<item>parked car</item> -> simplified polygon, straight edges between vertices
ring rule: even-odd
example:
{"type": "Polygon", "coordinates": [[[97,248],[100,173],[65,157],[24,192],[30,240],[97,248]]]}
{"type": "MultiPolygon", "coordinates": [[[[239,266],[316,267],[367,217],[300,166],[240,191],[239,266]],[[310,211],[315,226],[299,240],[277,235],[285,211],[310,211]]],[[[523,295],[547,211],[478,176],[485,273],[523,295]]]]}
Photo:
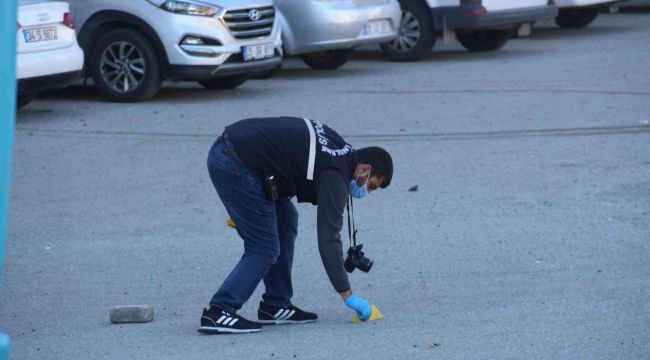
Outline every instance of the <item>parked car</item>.
{"type": "Polygon", "coordinates": [[[381,49],[395,61],[416,61],[431,51],[439,35],[443,35],[446,40],[456,39],[467,49],[471,51],[494,51],[505,45],[510,38],[515,28],[528,29],[519,35],[526,35],[530,30],[532,22],[542,19],[553,19],[557,14],[557,9],[553,4],[552,0],[521,0],[516,1],[508,0],[400,0],[402,11],[402,17],[397,37],[391,42],[381,45],[381,49]]]}
{"type": "Polygon", "coordinates": [[[595,20],[602,8],[613,5],[619,1],[605,0],[556,0],[556,3],[559,9],[559,13],[555,20],[557,25],[563,28],[571,28],[573,29],[586,27],[595,20]]]}
{"type": "Polygon", "coordinates": [[[42,90],[64,87],[80,77],[83,66],[84,56],[82,51],[78,44],[68,3],[62,2],[50,2],[21,0],[18,5],[17,20],[17,51],[16,64],[17,86],[17,104],[19,108],[26,105],[42,90]]]}
{"type": "Polygon", "coordinates": [[[336,69],[343,65],[347,62],[354,47],[372,44],[378,44],[392,40],[397,34],[397,28],[400,20],[401,10],[397,0],[338,0],[334,1],[320,0],[275,0],[274,4],[278,12],[278,21],[282,28],[283,42],[286,55],[300,56],[307,65],[315,69],[336,69]]]}
{"type": "Polygon", "coordinates": [[[86,64],[84,74],[92,78],[94,83],[108,99],[115,101],[137,101],[149,98],[156,94],[164,80],[197,81],[207,89],[233,89],[244,83],[251,75],[277,67],[282,61],[281,31],[275,20],[275,10],[271,0],[127,0],[70,0],[77,20],[79,42],[86,54],[86,64]]]}

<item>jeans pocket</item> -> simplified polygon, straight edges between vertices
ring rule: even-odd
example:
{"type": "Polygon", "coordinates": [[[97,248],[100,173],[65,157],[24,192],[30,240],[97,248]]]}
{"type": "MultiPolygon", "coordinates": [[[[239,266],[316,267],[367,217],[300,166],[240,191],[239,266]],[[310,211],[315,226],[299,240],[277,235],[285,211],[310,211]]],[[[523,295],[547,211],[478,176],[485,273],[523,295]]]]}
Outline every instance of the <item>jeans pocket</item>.
{"type": "Polygon", "coordinates": [[[248,202],[252,210],[254,210],[257,215],[266,217],[269,216],[275,216],[275,206],[273,201],[269,201],[266,199],[266,195],[262,181],[258,177],[251,174],[241,174],[239,181],[240,187],[239,186],[240,194],[239,200],[248,202]]]}

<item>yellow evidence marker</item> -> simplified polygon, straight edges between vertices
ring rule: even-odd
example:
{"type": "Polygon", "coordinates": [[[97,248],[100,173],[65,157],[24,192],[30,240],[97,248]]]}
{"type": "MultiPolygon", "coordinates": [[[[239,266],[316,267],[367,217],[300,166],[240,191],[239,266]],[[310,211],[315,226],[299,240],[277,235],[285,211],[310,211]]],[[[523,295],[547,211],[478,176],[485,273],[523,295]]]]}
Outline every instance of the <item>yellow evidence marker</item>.
{"type": "Polygon", "coordinates": [[[369,321],[379,320],[383,318],[383,315],[379,310],[374,304],[371,304],[371,308],[372,310],[371,315],[369,319],[365,321],[362,321],[356,313],[353,317],[351,321],[353,323],[361,323],[369,321]]]}
{"type": "Polygon", "coordinates": [[[236,226],[232,219],[229,216],[226,221],[226,225],[232,228],[236,228],[236,226]]]}

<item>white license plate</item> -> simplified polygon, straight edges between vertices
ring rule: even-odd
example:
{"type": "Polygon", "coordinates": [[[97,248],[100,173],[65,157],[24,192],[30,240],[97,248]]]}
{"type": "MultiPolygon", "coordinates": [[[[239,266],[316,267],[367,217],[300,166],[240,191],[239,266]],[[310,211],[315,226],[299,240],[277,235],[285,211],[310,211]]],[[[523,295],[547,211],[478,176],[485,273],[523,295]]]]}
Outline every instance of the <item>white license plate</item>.
{"type": "Polygon", "coordinates": [[[387,33],[391,31],[391,23],[387,20],[377,20],[375,21],[371,21],[364,25],[363,32],[364,35],[372,35],[384,33],[387,33]]]}
{"type": "Polygon", "coordinates": [[[44,27],[42,28],[24,29],[23,32],[24,38],[26,43],[30,43],[34,42],[56,40],[57,38],[57,31],[56,27],[44,27]]]}
{"type": "Polygon", "coordinates": [[[268,58],[274,56],[274,48],[273,44],[262,44],[258,45],[246,46],[243,49],[243,57],[244,61],[247,61],[268,58]]]}

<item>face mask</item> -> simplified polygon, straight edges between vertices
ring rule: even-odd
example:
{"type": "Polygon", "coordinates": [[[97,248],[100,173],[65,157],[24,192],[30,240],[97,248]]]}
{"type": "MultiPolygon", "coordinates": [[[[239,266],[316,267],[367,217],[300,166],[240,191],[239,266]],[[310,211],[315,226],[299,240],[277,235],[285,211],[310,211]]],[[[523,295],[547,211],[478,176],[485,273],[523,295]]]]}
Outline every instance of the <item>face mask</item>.
{"type": "Polygon", "coordinates": [[[363,198],[368,195],[367,186],[368,186],[368,182],[370,175],[370,173],[369,173],[366,181],[364,185],[365,186],[359,186],[357,182],[358,178],[352,180],[351,179],[349,192],[352,197],[359,199],[363,198]]]}

